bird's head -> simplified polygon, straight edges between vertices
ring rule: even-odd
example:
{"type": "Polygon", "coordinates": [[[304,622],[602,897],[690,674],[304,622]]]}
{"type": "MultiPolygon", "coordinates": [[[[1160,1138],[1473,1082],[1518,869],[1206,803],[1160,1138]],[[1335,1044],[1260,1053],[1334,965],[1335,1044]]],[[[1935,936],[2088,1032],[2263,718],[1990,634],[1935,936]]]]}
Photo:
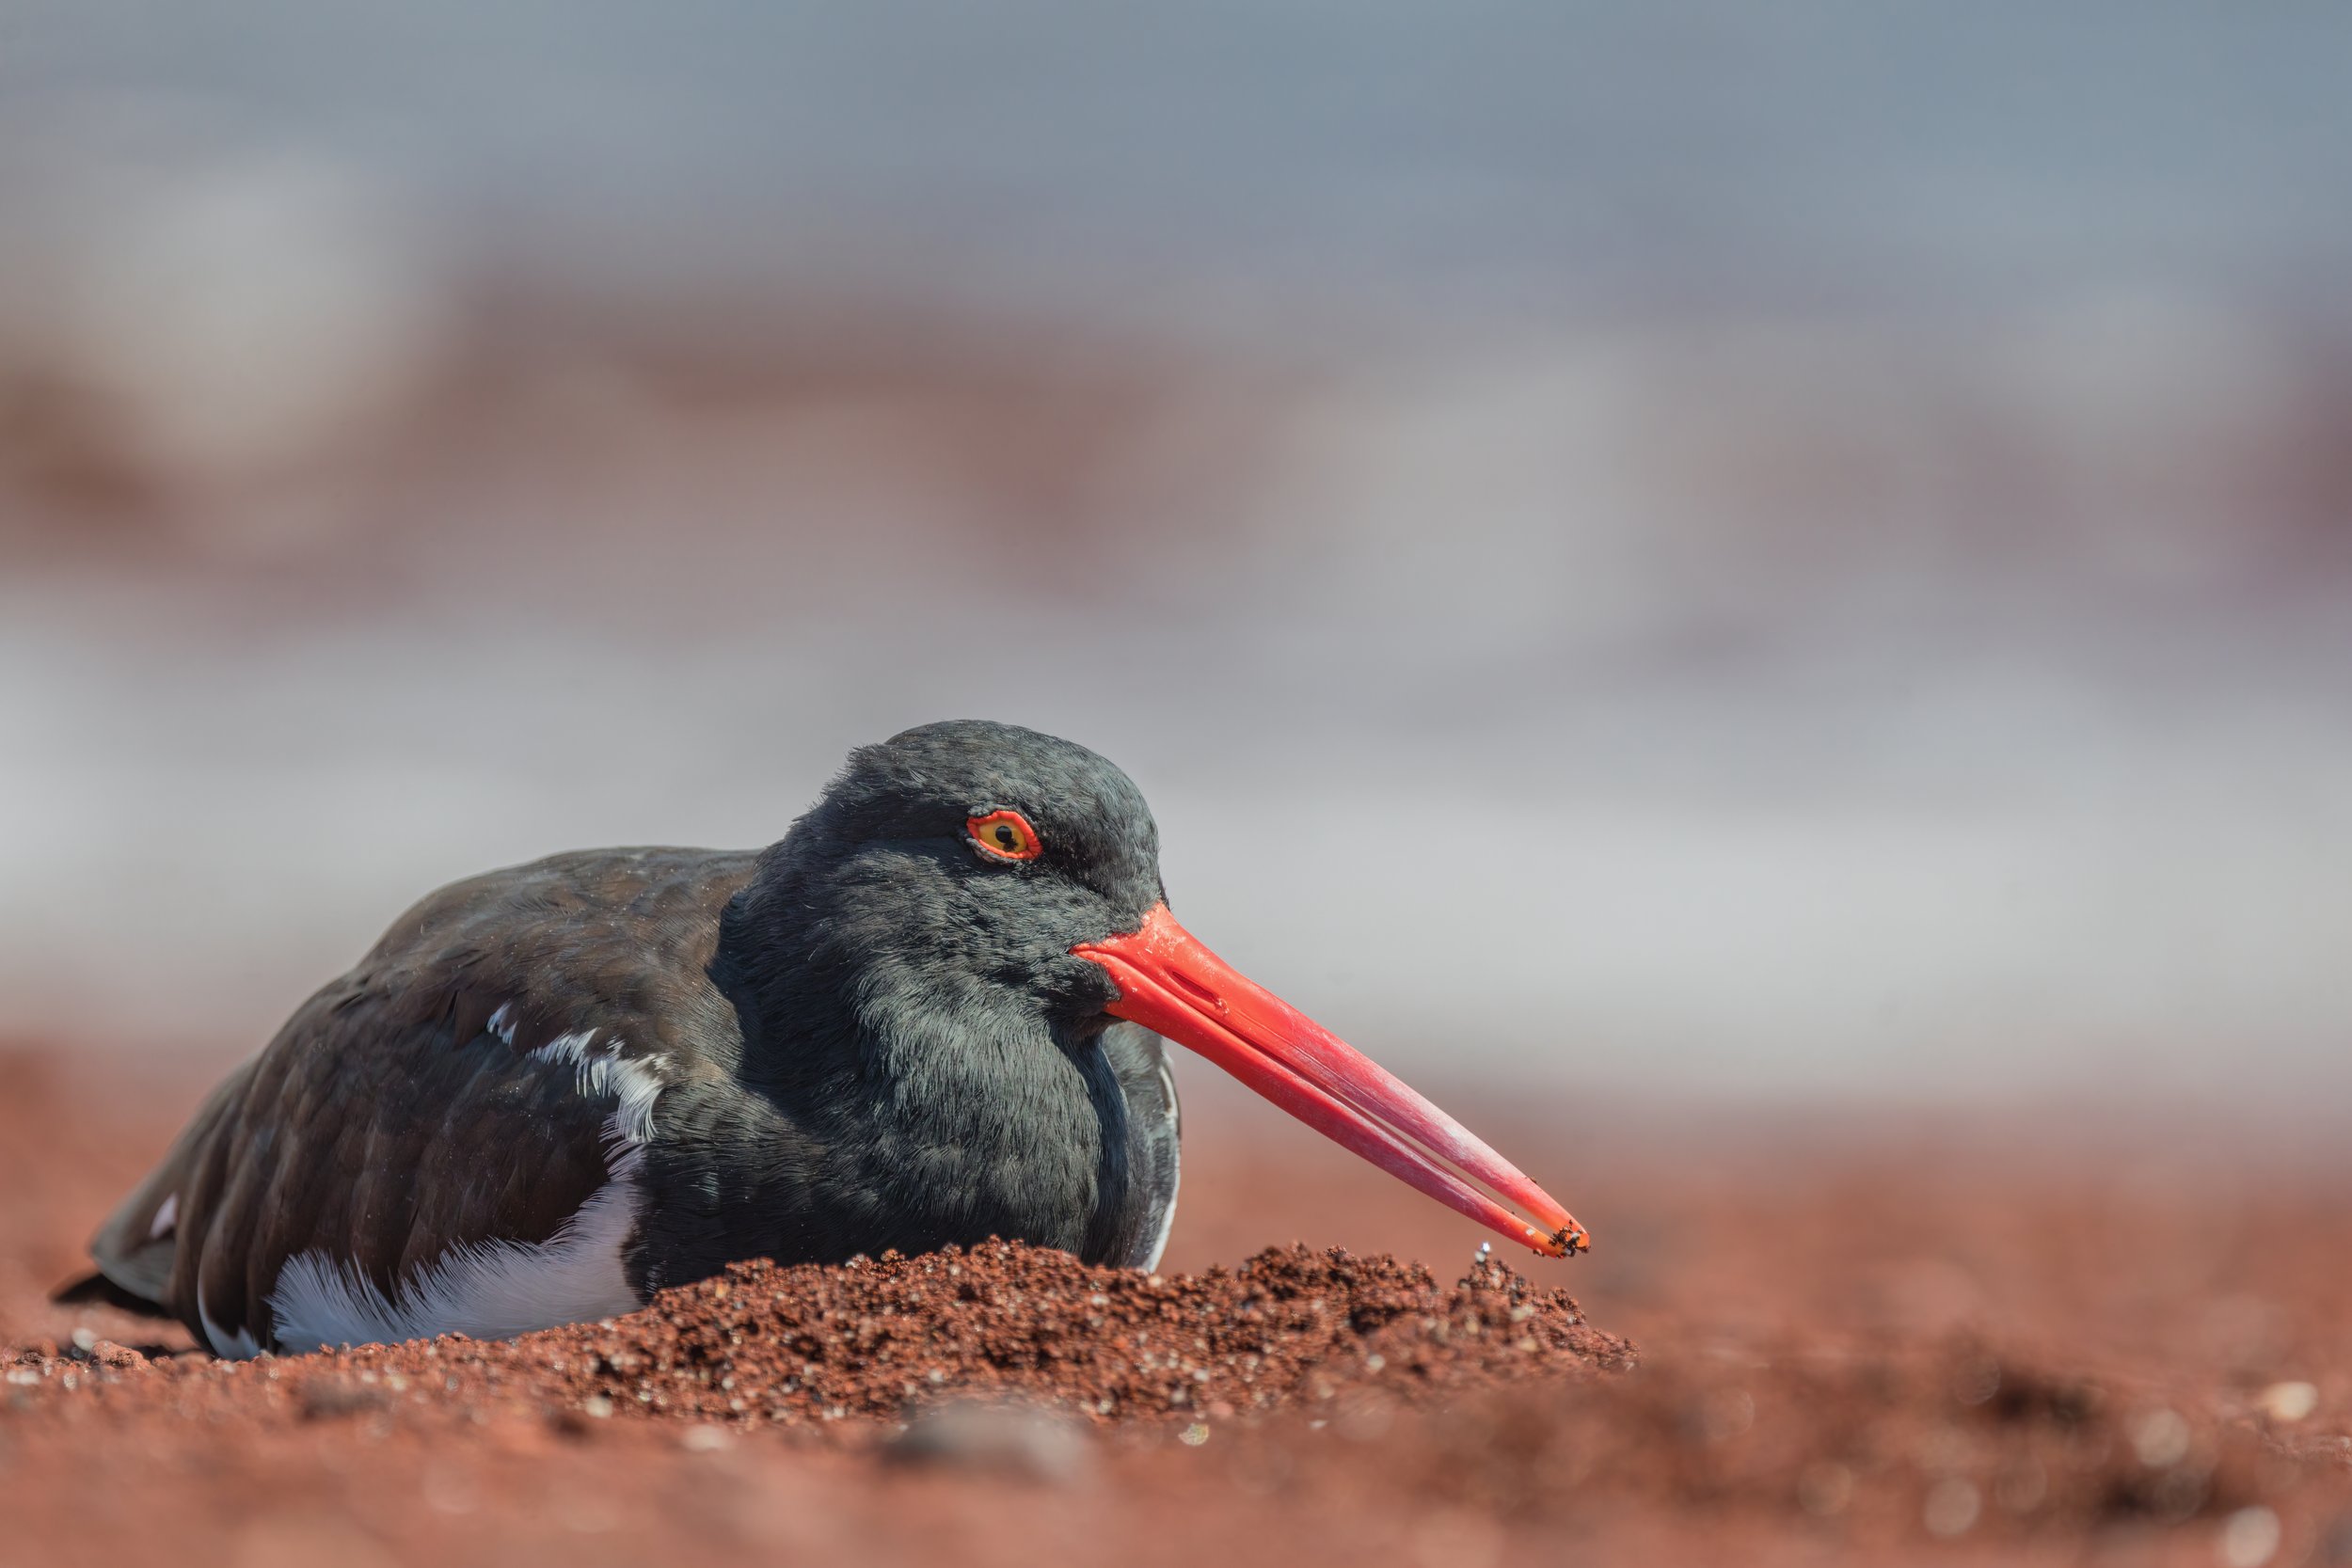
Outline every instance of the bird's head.
{"type": "Polygon", "coordinates": [[[1139,790],[1117,766],[1075,743],[1014,726],[970,720],[927,724],[854,752],[818,803],[768,855],[755,891],[761,921],[797,932],[788,961],[801,967],[800,983],[825,987],[886,1013],[920,1009],[945,1022],[1025,1014],[1065,1039],[1089,1040],[1114,1019],[1127,1019],[1202,1055],[1297,1117],[1406,1181],[1515,1241],[1557,1257],[1584,1248],[1588,1237],[1565,1209],[1460,1124],[1384,1069],[1223,962],[1180,926],[1168,909],[1158,864],[1158,830],[1139,790]]]}

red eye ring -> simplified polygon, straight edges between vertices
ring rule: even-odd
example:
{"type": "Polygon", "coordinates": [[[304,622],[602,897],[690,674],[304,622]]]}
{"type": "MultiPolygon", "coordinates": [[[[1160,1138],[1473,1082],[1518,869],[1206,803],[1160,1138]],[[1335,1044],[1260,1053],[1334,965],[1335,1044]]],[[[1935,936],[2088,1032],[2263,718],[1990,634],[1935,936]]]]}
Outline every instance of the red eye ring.
{"type": "Polygon", "coordinates": [[[1017,811],[1000,809],[968,818],[965,826],[973,843],[982,853],[993,859],[1017,862],[1036,859],[1042,854],[1042,842],[1027,819],[1017,811]]]}

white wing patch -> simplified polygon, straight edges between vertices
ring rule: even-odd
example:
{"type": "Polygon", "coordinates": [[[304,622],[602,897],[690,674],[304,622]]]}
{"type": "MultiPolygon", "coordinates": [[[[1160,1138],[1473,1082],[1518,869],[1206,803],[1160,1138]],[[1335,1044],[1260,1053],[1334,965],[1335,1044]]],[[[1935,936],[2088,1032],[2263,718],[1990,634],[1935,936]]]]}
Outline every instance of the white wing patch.
{"type": "Polygon", "coordinates": [[[531,1053],[532,1060],[568,1061],[576,1067],[579,1093],[615,1100],[617,1106],[607,1125],[608,1164],[611,1169],[615,1145],[627,1145],[628,1151],[619,1157],[631,1158],[652,1135],[652,1107],[665,1085],[655,1069],[665,1063],[660,1056],[627,1060],[617,1054],[618,1042],[601,1053],[591,1053],[595,1030],[562,1036],[531,1053]]]}
{"type": "Polygon", "coordinates": [[[172,1231],[176,1224],[178,1210],[178,1196],[176,1192],[168,1195],[158,1208],[151,1223],[149,1236],[150,1241],[161,1239],[172,1231]]]}
{"type": "MultiPolygon", "coordinates": [[[[356,1269],[318,1248],[287,1260],[270,1300],[278,1343],[290,1351],[402,1340],[458,1332],[479,1338],[503,1338],[543,1328],[631,1312],[644,1303],[625,1275],[622,1252],[638,1224],[642,1195],[635,1179],[652,1132],[653,1106],[663,1088],[660,1056],[628,1059],[617,1055],[618,1040],[597,1052],[593,1030],[560,1037],[530,1053],[530,1060],[569,1063],[576,1070],[578,1092],[615,1102],[602,1133],[609,1180],[556,1232],[538,1243],[499,1240],[453,1247],[398,1288],[392,1300],[356,1269]]],[[[490,1030],[512,1044],[511,1007],[501,1006],[490,1019],[490,1030]]]]}

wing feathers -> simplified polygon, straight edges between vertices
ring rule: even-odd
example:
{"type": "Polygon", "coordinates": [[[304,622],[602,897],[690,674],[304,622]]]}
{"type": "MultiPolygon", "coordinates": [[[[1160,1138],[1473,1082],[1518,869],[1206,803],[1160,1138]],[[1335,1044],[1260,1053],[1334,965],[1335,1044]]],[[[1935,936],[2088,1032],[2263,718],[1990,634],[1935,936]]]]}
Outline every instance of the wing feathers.
{"type": "Polygon", "coordinates": [[[405,914],[360,964],[301,1006],[268,1047],[214,1093],[156,1171],[115,1212],[92,1243],[102,1273],[123,1290],[161,1304],[226,1354],[268,1341],[281,1325],[315,1344],[450,1328],[500,1333],[622,1310],[636,1296],[622,1259],[638,1224],[636,1173],[663,1087],[739,1053],[732,1007],[708,976],[723,908],[754,867],[754,856],[682,849],[629,849],[566,855],[445,887],[405,914]]]}

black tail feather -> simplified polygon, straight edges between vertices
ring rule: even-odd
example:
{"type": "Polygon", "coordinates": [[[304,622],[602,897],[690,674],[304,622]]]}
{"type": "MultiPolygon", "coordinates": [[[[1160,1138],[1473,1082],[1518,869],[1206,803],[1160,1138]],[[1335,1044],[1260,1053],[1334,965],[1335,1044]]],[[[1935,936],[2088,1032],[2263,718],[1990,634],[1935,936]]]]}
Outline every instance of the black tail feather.
{"type": "Polygon", "coordinates": [[[144,1317],[171,1320],[174,1315],[159,1304],[127,1291],[102,1273],[94,1272],[59,1287],[50,1296],[51,1301],[63,1305],[103,1305],[144,1317]]]}

